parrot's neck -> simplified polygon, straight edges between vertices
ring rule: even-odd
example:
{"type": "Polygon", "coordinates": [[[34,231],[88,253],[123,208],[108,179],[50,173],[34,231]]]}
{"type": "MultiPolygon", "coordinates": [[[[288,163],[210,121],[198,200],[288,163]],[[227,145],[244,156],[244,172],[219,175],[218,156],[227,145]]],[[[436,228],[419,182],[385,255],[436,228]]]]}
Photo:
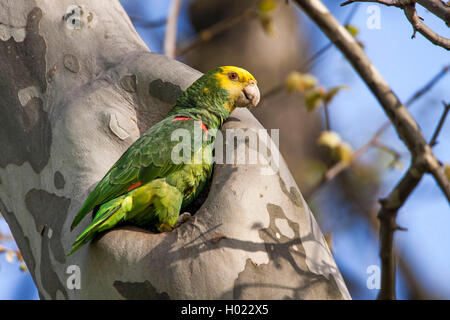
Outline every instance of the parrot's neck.
{"type": "Polygon", "coordinates": [[[208,129],[219,129],[222,125],[224,121],[228,118],[229,114],[220,114],[220,113],[204,109],[184,108],[178,108],[174,107],[169,113],[169,116],[184,116],[189,117],[196,120],[200,120],[208,129]]]}
{"type": "Polygon", "coordinates": [[[177,100],[176,104],[169,113],[169,116],[175,115],[178,116],[187,116],[202,121],[205,126],[209,129],[219,129],[223,123],[229,116],[233,108],[234,104],[229,94],[229,92],[220,86],[220,82],[214,74],[218,71],[215,69],[204,75],[190,86],[183,93],[177,100]]]}
{"type": "Polygon", "coordinates": [[[169,116],[185,116],[190,117],[196,120],[200,120],[208,129],[219,129],[222,125],[225,120],[229,117],[230,113],[226,109],[220,108],[200,108],[186,107],[182,107],[177,104],[172,109],[169,113],[169,116]]]}

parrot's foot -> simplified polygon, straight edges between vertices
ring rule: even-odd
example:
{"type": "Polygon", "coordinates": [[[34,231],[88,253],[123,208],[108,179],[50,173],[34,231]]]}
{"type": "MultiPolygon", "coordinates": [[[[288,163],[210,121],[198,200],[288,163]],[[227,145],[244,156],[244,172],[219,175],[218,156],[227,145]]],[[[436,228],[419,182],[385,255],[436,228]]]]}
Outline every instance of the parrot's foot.
{"type": "Polygon", "coordinates": [[[193,216],[188,212],[184,212],[183,214],[179,215],[178,220],[174,227],[175,228],[177,228],[190,219],[193,216]]]}
{"type": "Polygon", "coordinates": [[[173,230],[173,227],[165,223],[161,223],[158,227],[158,231],[162,233],[163,232],[169,232],[173,230]]]}

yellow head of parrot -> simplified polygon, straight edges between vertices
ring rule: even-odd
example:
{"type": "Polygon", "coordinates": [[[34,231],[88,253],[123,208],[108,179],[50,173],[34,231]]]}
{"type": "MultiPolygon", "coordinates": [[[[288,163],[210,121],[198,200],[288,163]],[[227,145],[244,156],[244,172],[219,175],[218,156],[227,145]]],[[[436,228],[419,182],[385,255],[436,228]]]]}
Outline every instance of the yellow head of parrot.
{"type": "Polygon", "coordinates": [[[220,82],[220,86],[229,92],[229,94],[234,104],[230,106],[231,112],[236,107],[248,107],[246,108],[256,107],[260,99],[260,92],[255,78],[245,69],[233,66],[223,66],[218,68],[220,70],[216,75],[220,82]]]}

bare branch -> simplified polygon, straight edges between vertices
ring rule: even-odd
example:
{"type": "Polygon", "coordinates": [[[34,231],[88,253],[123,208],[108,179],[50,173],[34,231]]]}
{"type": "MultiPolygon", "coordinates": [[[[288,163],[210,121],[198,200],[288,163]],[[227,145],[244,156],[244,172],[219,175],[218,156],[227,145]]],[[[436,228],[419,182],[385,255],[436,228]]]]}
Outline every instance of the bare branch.
{"type": "Polygon", "coordinates": [[[394,162],[398,161],[402,156],[402,154],[386,144],[383,143],[378,140],[375,140],[374,145],[374,146],[380,150],[393,156],[394,158],[394,162]]]}
{"type": "Polygon", "coordinates": [[[438,136],[442,128],[446,118],[450,109],[450,103],[447,103],[443,102],[444,108],[444,110],[438,124],[432,137],[429,144],[432,147],[436,145],[438,136]]]}
{"type": "Polygon", "coordinates": [[[0,233],[0,241],[9,240],[13,240],[13,237],[11,235],[7,235],[2,233],[0,233]]]}
{"type": "Polygon", "coordinates": [[[413,163],[413,164],[393,190],[385,199],[380,200],[381,208],[378,214],[378,218],[380,222],[380,256],[382,264],[382,269],[381,288],[377,299],[390,300],[396,299],[395,281],[396,269],[393,241],[395,231],[400,229],[396,222],[397,213],[400,208],[419,183],[425,172],[424,168],[413,163]]]}
{"type": "Polygon", "coordinates": [[[431,158],[427,158],[428,170],[429,173],[432,174],[437,183],[444,194],[446,196],[447,200],[450,199],[450,184],[449,180],[442,169],[441,163],[435,159],[431,158]]]}
{"type": "Polygon", "coordinates": [[[181,5],[181,0],[172,0],[172,2],[169,11],[169,15],[168,15],[166,28],[164,46],[164,52],[168,57],[173,58],[175,57],[176,49],[176,39],[177,25],[179,13],[181,5]]]}
{"type": "Polygon", "coordinates": [[[202,43],[206,42],[210,40],[217,35],[229,29],[243,21],[247,19],[252,19],[257,17],[257,13],[253,7],[243,10],[239,15],[228,18],[223,20],[200,32],[200,34],[193,39],[189,41],[187,45],[177,51],[176,56],[178,57],[183,55],[190,51],[202,43]]]}
{"type": "MultiPolygon", "coordinates": [[[[409,259],[403,255],[401,250],[398,250],[394,247],[393,255],[395,256],[398,268],[402,275],[408,288],[409,298],[413,300],[436,300],[441,299],[439,296],[432,293],[424,286],[420,278],[418,277],[417,270],[412,270],[409,259]]],[[[374,213],[379,210],[375,208],[367,210],[362,211],[366,214],[361,215],[366,219],[368,224],[373,231],[373,232],[378,233],[379,231],[379,221],[376,217],[374,213]]],[[[377,239],[378,242],[378,236],[377,239]]]]}
{"type": "Polygon", "coordinates": [[[327,131],[331,131],[330,120],[329,112],[328,107],[328,103],[325,103],[324,106],[325,123],[326,127],[325,125],[327,131]]]}
{"type": "Polygon", "coordinates": [[[416,0],[417,4],[418,3],[432,13],[443,20],[446,24],[449,28],[450,26],[450,6],[449,4],[445,4],[443,1],[439,0],[416,0]]]}
{"type": "Polygon", "coordinates": [[[445,74],[449,71],[450,67],[450,65],[447,65],[440,71],[429,81],[413,95],[406,101],[405,105],[408,107],[415,101],[425,94],[427,92],[438,82],[442,79],[445,74]]]}
{"type": "MultiPolygon", "coordinates": [[[[415,0],[415,1],[441,19],[450,27],[450,6],[446,4],[440,0],[415,0]]],[[[342,3],[341,2],[341,6],[345,6],[349,4],[356,3],[364,2],[377,3],[382,4],[388,6],[394,6],[399,8],[403,8],[405,4],[409,4],[407,1],[393,0],[349,0],[342,3]]],[[[410,4],[414,3],[411,0],[410,4]]]]}
{"type": "Polygon", "coordinates": [[[415,8],[414,2],[412,5],[406,5],[403,10],[406,16],[410,22],[413,27],[414,31],[412,38],[414,38],[417,31],[420,33],[431,42],[436,45],[442,47],[447,50],[450,50],[450,39],[441,36],[435,32],[425,24],[423,22],[418,15],[415,8]]]}
{"type": "Polygon", "coordinates": [[[393,6],[400,7],[401,5],[401,1],[393,0],[349,0],[342,3],[341,2],[341,6],[345,6],[353,3],[364,2],[377,3],[382,4],[388,6],[393,6]]]}
{"type": "MultiPolygon", "coordinates": [[[[432,43],[445,49],[450,51],[450,39],[441,36],[428,27],[417,14],[415,7],[416,1],[414,0],[363,0],[349,0],[341,3],[341,6],[359,2],[366,2],[382,4],[388,6],[394,6],[403,10],[407,18],[413,27],[414,31],[412,37],[415,38],[416,31],[420,33],[432,43]]],[[[422,0],[418,2],[437,16],[444,20],[449,27],[450,8],[440,1],[422,0]]]]}

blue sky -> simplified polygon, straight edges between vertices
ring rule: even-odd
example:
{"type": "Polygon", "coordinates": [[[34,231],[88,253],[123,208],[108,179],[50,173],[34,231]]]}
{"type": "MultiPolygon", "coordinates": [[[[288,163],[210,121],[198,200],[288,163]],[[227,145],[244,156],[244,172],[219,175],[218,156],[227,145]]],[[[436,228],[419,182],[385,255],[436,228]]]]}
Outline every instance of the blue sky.
{"type": "MultiPolygon", "coordinates": [[[[359,28],[358,38],[364,43],[366,53],[403,102],[413,93],[450,62],[450,57],[444,49],[434,46],[419,34],[411,40],[412,29],[401,10],[381,6],[381,29],[370,29],[365,26],[369,15],[366,11],[369,4],[361,4],[351,23],[359,28]]],[[[401,226],[408,228],[407,232],[396,232],[396,245],[413,265],[413,269],[424,285],[441,297],[450,299],[450,251],[448,247],[450,240],[450,210],[448,204],[432,178],[426,176],[399,213],[398,221],[401,226]]],[[[346,84],[350,89],[341,92],[333,101],[330,108],[333,129],[337,132],[356,149],[366,142],[386,119],[384,112],[368,89],[337,49],[331,48],[312,71],[325,87],[346,84]]],[[[368,241],[372,236],[369,229],[363,224],[354,223],[343,231],[333,232],[333,246],[335,258],[340,268],[358,283],[358,288],[353,294],[353,298],[374,299],[378,291],[367,289],[365,285],[368,276],[366,270],[369,265],[379,265],[377,241],[368,241]]],[[[442,112],[442,100],[450,101],[450,75],[448,75],[424,97],[412,107],[411,112],[421,127],[425,136],[429,139],[442,112]]],[[[0,299],[37,299],[38,295],[29,274],[21,272],[16,264],[7,263],[3,254],[0,258],[0,299]]],[[[169,1],[143,1],[123,0],[123,5],[130,15],[139,16],[149,20],[156,20],[166,16],[169,1]]],[[[311,36],[312,53],[328,42],[321,32],[304,14],[298,11],[303,22],[298,26],[311,36]]],[[[450,120],[441,132],[438,145],[433,150],[442,162],[450,162],[450,120]]],[[[136,28],[153,52],[161,52],[164,28],[149,30],[136,28]]],[[[410,159],[403,159],[405,170],[387,170],[383,173],[381,196],[387,195],[406,169],[410,159]]],[[[418,11],[428,25],[443,36],[450,37],[449,27],[424,10],[418,11]]],[[[323,1],[341,22],[348,13],[351,7],[339,8],[340,0],[323,1]]],[[[406,150],[391,128],[383,136],[383,141],[398,151],[406,150]]],[[[182,39],[191,32],[185,19],[180,19],[179,34],[182,39]]],[[[400,280],[398,298],[405,298],[405,293],[400,280]]],[[[323,232],[333,231],[333,225],[323,224],[323,232]]],[[[8,231],[3,220],[0,224],[0,231],[8,231]]],[[[373,152],[362,159],[368,161],[373,152]]]]}

